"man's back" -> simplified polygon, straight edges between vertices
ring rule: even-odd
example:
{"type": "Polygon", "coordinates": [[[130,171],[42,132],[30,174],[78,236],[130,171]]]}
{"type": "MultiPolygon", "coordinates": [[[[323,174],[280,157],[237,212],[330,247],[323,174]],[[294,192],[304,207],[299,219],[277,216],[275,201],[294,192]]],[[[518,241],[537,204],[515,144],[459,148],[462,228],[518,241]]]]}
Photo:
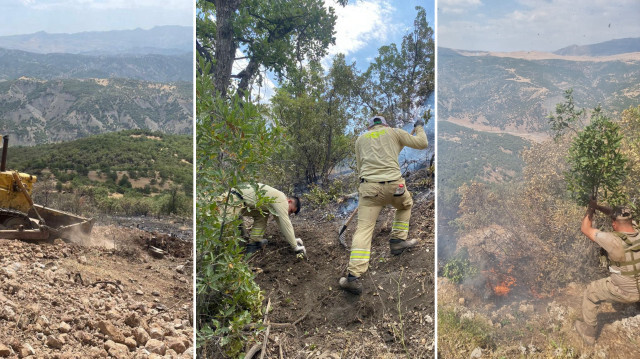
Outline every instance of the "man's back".
{"type": "Polygon", "coordinates": [[[406,146],[417,149],[423,149],[428,146],[427,137],[422,126],[416,127],[416,135],[413,136],[403,130],[380,125],[372,128],[357,139],[355,147],[356,151],[357,168],[359,177],[371,182],[390,181],[401,178],[400,167],[398,161],[398,156],[402,148],[406,146]]]}

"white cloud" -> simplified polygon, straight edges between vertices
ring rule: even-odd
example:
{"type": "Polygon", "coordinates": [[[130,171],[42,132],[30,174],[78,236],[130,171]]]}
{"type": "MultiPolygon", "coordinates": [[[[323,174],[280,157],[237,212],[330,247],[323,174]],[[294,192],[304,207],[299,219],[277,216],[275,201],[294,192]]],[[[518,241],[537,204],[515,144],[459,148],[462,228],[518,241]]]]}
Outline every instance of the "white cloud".
{"type": "Polygon", "coordinates": [[[459,14],[464,13],[483,4],[480,0],[438,0],[437,7],[444,13],[448,13],[459,14]]]}
{"type": "Polygon", "coordinates": [[[338,17],[336,24],[336,44],[329,48],[329,54],[334,55],[338,53],[342,53],[346,55],[360,50],[373,40],[382,44],[386,42],[388,33],[394,30],[394,26],[386,21],[395,10],[388,0],[362,0],[354,2],[350,2],[347,6],[343,7],[330,0],[325,0],[325,6],[333,6],[338,17]]]}

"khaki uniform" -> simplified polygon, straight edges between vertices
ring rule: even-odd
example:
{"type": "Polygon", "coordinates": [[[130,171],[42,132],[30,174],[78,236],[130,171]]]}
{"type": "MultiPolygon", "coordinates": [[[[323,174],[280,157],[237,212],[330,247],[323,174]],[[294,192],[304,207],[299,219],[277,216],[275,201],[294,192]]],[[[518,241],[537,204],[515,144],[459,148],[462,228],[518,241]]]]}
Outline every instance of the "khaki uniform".
{"type": "Polygon", "coordinates": [[[250,242],[260,242],[264,237],[270,213],[274,215],[277,223],[282,234],[291,247],[295,249],[297,245],[293,228],[289,216],[289,207],[287,195],[267,185],[262,184],[258,184],[260,190],[266,191],[262,198],[271,197],[274,202],[263,204],[258,206],[256,195],[254,188],[250,186],[241,187],[233,191],[237,193],[236,197],[243,202],[245,206],[237,209],[235,215],[247,215],[253,217],[254,223],[249,234],[250,242]]]}
{"type": "Polygon", "coordinates": [[[358,174],[361,181],[359,188],[358,221],[357,228],[353,238],[348,270],[354,277],[359,277],[368,269],[370,254],[371,241],[377,218],[383,207],[390,204],[396,209],[390,239],[407,240],[409,224],[413,202],[410,192],[405,188],[405,192],[400,196],[393,196],[400,183],[405,184],[400,171],[398,156],[402,148],[406,146],[417,149],[425,149],[428,145],[426,134],[421,126],[417,127],[415,137],[403,130],[379,125],[372,128],[357,139],[355,147],[358,174]]]}
{"type": "MultiPolygon", "coordinates": [[[[640,270],[640,252],[628,250],[629,246],[621,237],[613,233],[597,231],[595,236],[595,240],[600,246],[606,250],[611,263],[610,270],[611,274],[609,277],[591,282],[583,294],[582,311],[584,322],[591,326],[596,326],[597,322],[597,313],[600,303],[604,301],[610,302],[631,303],[640,301],[639,285],[636,278],[640,273],[632,274],[640,270]],[[625,264],[624,262],[638,261],[635,269],[633,264],[625,264]]],[[[635,232],[633,233],[623,233],[629,242],[640,241],[640,233],[635,232]]]]}

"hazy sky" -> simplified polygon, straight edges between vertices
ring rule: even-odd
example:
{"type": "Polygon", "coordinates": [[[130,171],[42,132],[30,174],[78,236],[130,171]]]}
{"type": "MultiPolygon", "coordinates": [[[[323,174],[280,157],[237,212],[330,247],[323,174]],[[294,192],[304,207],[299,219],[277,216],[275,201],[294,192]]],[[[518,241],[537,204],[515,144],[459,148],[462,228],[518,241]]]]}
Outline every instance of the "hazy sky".
{"type": "Polygon", "coordinates": [[[28,34],[40,31],[45,31],[49,33],[71,33],[91,31],[119,30],[141,28],[146,29],[162,25],[175,25],[192,26],[194,17],[193,0],[0,0],[0,36],[9,35],[28,34]]]}
{"type": "Polygon", "coordinates": [[[586,45],[621,38],[640,37],[640,0],[521,0],[513,1],[491,0],[438,0],[438,17],[437,40],[438,46],[458,49],[496,51],[519,51],[523,50],[552,51],[572,45],[586,45]]]}

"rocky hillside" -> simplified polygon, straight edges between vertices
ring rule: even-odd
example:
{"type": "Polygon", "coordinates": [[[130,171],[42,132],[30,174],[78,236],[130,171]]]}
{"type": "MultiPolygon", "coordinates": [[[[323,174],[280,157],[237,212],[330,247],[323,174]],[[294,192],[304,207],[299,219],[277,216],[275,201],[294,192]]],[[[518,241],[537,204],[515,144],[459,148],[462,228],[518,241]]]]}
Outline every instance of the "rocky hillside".
{"type": "Polygon", "coordinates": [[[640,101],[640,60],[591,58],[587,59],[529,59],[525,56],[511,57],[507,54],[498,55],[484,52],[466,52],[440,48],[438,58],[439,95],[438,120],[448,120],[481,130],[491,129],[519,133],[544,133],[548,128],[546,116],[555,109],[555,104],[563,102],[564,91],[573,87],[576,106],[592,109],[599,104],[609,113],[617,113],[640,101]]]}
{"type": "Polygon", "coordinates": [[[38,244],[9,240],[0,240],[0,357],[23,358],[93,358],[97,357],[134,358],[161,356],[175,358],[193,358],[192,301],[192,274],[188,241],[176,248],[176,240],[165,236],[156,236],[143,231],[112,226],[99,226],[94,229],[90,242],[79,245],[56,240],[55,244],[38,244]],[[164,248],[168,255],[160,259],[153,258],[144,250],[150,242],[164,248]],[[88,247],[89,243],[100,247],[88,247]]]}
{"type": "Polygon", "coordinates": [[[121,79],[89,79],[79,80],[73,79],[49,81],[25,78],[16,80],[0,82],[0,133],[11,135],[13,145],[30,145],[66,141],[90,135],[127,129],[147,129],[169,133],[186,134],[192,133],[192,85],[188,83],[163,84],[121,79]]]}

